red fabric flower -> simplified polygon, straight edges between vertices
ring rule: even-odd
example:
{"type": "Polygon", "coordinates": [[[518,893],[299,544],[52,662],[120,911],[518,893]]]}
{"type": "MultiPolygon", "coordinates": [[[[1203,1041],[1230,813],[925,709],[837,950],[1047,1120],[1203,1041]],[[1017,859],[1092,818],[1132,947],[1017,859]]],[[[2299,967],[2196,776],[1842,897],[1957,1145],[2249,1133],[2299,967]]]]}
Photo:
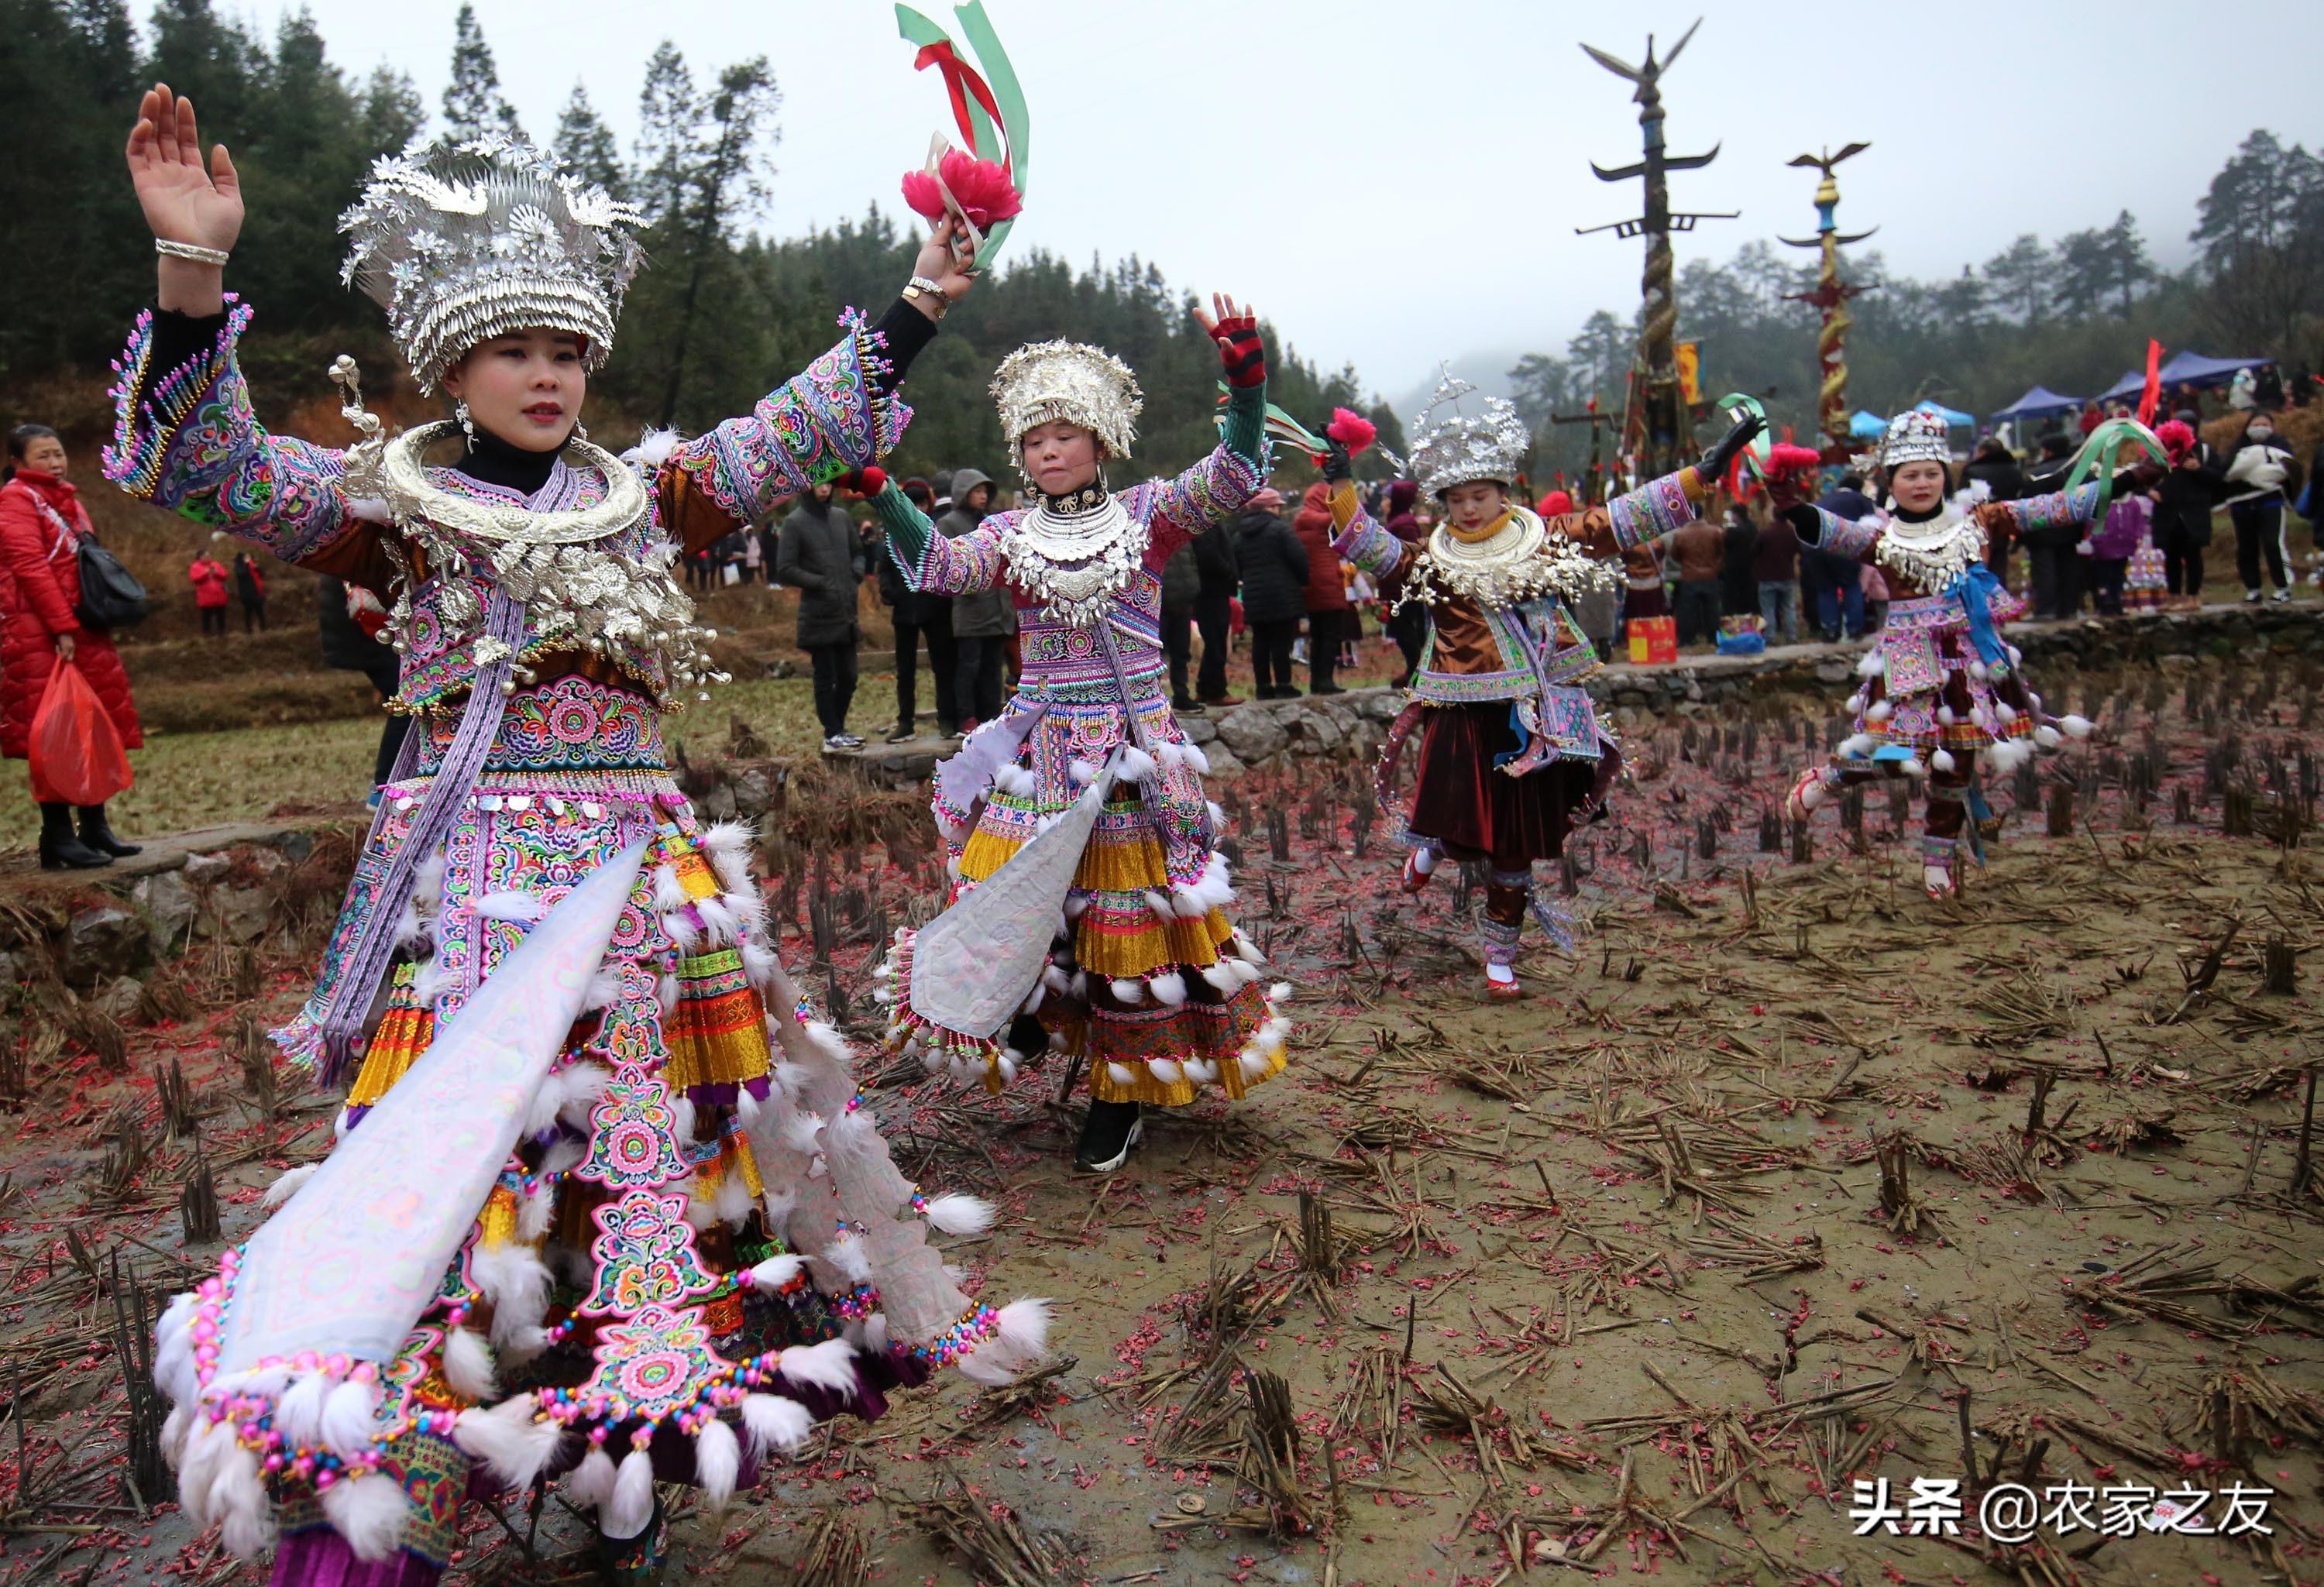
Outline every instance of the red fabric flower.
{"type": "Polygon", "coordinates": [[[1773,447],[1765,473],[1771,476],[1819,466],[1821,460],[1820,454],[1812,448],[1784,443],[1779,443],[1773,447]]]}
{"type": "Polygon", "coordinates": [[[1341,443],[1351,457],[1360,454],[1373,443],[1377,435],[1376,427],[1362,416],[1344,408],[1335,408],[1333,419],[1324,431],[1327,438],[1341,443]]]}
{"type": "Polygon", "coordinates": [[[939,162],[940,189],[936,176],[923,170],[907,173],[902,180],[902,194],[908,208],[934,224],[945,214],[944,189],[948,189],[954,201],[981,233],[1021,213],[1022,201],[1003,167],[954,149],[945,152],[939,162]]]}
{"type": "Polygon", "coordinates": [[[1566,515],[1574,511],[1571,494],[1563,490],[1553,490],[1543,496],[1536,506],[1537,514],[1545,518],[1566,515]]]}

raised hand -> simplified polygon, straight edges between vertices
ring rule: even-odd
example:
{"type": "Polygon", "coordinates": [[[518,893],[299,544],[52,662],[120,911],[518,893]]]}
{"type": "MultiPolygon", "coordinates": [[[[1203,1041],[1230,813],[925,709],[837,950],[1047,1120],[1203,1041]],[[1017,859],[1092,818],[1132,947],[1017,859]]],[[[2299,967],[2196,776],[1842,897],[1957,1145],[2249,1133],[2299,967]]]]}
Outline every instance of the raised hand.
{"type": "Polygon", "coordinates": [[[1239,304],[1230,295],[1213,293],[1212,312],[1206,312],[1197,304],[1194,315],[1205,332],[1218,346],[1222,364],[1230,385],[1246,387],[1262,383],[1265,379],[1264,351],[1254,308],[1239,304]]]}
{"type": "Polygon", "coordinates": [[[165,84],[157,84],[143,95],[139,119],[127,140],[126,160],[145,219],[154,237],[229,252],[238,238],[245,213],[237,175],[224,145],[216,147],[207,168],[203,161],[195,109],[191,100],[175,96],[165,84]]]}
{"type": "Polygon", "coordinates": [[[948,213],[929,230],[927,241],[920,245],[919,255],[912,261],[912,273],[932,280],[950,301],[956,303],[968,295],[969,289],[976,284],[976,252],[961,228],[960,217],[948,213]],[[955,247],[965,252],[966,257],[954,251],[955,247]]]}
{"type": "MultiPolygon", "coordinates": [[[[125,157],[146,222],[157,240],[229,253],[237,239],[245,216],[236,172],[223,144],[217,146],[208,165],[203,161],[192,101],[174,96],[166,84],[157,84],[143,97],[139,119],[129,137],[125,157]]],[[[204,318],[222,311],[222,265],[164,253],[157,261],[157,300],[161,308],[204,318]]]]}
{"type": "Polygon", "coordinates": [[[1812,448],[1787,444],[1778,444],[1772,448],[1765,481],[1772,505],[1780,512],[1805,503],[1812,494],[1809,487],[1821,461],[1819,454],[1812,448]]]}
{"type": "Polygon", "coordinates": [[[1696,465],[1698,475],[1706,485],[1713,485],[1724,478],[1735,457],[1766,428],[1766,420],[1759,415],[1746,412],[1696,465]]]}

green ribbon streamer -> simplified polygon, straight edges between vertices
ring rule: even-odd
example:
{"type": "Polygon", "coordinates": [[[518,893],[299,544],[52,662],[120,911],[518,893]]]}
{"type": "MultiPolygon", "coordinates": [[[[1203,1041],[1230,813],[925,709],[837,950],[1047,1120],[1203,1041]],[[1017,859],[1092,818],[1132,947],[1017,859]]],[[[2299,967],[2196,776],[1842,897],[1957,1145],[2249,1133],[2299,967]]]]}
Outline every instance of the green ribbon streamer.
{"type": "MultiPolygon", "coordinates": [[[[978,68],[1001,112],[1001,124],[999,129],[972,97],[967,109],[974,134],[974,153],[979,158],[999,165],[1007,153],[1012,179],[1021,198],[1028,192],[1029,118],[1026,98],[1009,57],[979,0],[966,0],[954,7],[978,68]]],[[[895,5],[899,35],[918,50],[952,42],[948,31],[905,4],[895,5]]],[[[985,245],[977,262],[980,271],[989,266],[1013,228],[1014,218],[998,223],[984,233],[985,245]]]]}
{"type": "Polygon", "coordinates": [[[2094,476],[2099,486],[2098,503],[2093,514],[2093,522],[2102,521],[2109,508],[2114,479],[2122,467],[2132,466],[2118,462],[2118,456],[2126,446],[2150,461],[2168,467],[2167,452],[2153,431],[2134,418],[2119,417],[2102,421],[2088,437],[2079,453],[2065,482],[2069,494],[2094,476]]]}
{"type": "Polygon", "coordinates": [[[1728,416],[1730,425],[1741,415],[1756,416],[1763,421],[1763,429],[1744,447],[1740,455],[1755,479],[1765,480],[1775,443],[1773,427],[1766,424],[1766,415],[1763,405],[1757,398],[1744,393],[1731,392],[1718,399],[1715,405],[1728,416]]]}

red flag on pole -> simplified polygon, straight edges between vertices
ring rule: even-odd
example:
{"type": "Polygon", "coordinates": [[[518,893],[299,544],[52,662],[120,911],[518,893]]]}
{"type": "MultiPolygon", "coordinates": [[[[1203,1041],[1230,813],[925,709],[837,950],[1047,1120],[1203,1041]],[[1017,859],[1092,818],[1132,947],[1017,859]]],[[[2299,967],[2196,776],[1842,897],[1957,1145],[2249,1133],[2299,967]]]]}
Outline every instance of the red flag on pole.
{"type": "Polygon", "coordinates": [[[2151,428],[2159,403],[2161,348],[2159,341],[2151,338],[2148,346],[2144,382],[2138,410],[2138,418],[2141,424],[2151,428]]]}

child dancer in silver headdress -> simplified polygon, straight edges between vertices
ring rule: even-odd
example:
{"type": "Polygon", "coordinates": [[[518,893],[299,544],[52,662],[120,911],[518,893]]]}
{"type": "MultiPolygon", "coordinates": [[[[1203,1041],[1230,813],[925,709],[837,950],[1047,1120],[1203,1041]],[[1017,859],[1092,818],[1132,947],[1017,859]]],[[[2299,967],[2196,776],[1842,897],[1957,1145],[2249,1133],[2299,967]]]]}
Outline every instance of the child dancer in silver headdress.
{"type": "Polygon", "coordinates": [[[921,933],[903,932],[887,971],[896,1046],[919,1051],[928,1066],[1001,1087],[1025,1057],[1051,1045],[1086,1061],[1092,1100],[1076,1160],[1088,1172],[1118,1169],[1139,1138],[1142,1105],[1185,1105],[1211,1084],[1234,1098],[1282,1069],[1287,1021],[1272,1008],[1288,988],[1261,988],[1259,957],[1225,913],[1233,893],[1218,851],[1219,811],[1204,798],[1202,751],[1184,739],[1167,695],[1157,615],[1162,566],[1191,535],[1217,531],[1265,482],[1265,365],[1256,318],[1223,298],[1200,320],[1217,344],[1229,387],[1222,445],[1181,475],[1110,491],[1102,466],[1130,457],[1141,399],[1129,368],[1097,348],[1056,341],[1022,347],[1004,360],[992,384],[1004,430],[1037,501],[1031,508],[988,517],[973,533],[947,540],[892,485],[873,499],[908,584],[944,595],[1006,586],[1017,601],[1023,650],[1022,686],[1001,718],[978,730],[938,772],[934,809],[953,863],[952,911],[921,933]]]}
{"type": "MultiPolygon", "coordinates": [[[[1572,602],[1607,577],[1599,561],[1661,538],[1696,518],[1711,487],[1762,421],[1745,419],[1702,461],[1585,512],[1546,520],[1508,499],[1531,434],[1508,401],[1489,397],[1475,416],[1454,410],[1433,424],[1429,415],[1475,389],[1448,374],[1429,408],[1416,420],[1412,470],[1422,493],[1442,504],[1445,518],[1417,549],[1390,534],[1360,508],[1345,448],[1336,447],[1323,462],[1342,556],[1378,578],[1384,597],[1425,606],[1431,623],[1406,706],[1392,726],[1375,784],[1385,807],[1405,743],[1416,727],[1424,732],[1406,832],[1406,890],[1417,891],[1444,856],[1490,867],[1481,931],[1488,996],[1508,1000],[1522,995],[1514,970],[1536,861],[1555,858],[1575,826],[1596,817],[1620,767],[1619,749],[1580,682],[1599,669],[1594,649],[1573,617],[1572,602]]],[[[1562,927],[1542,909],[1544,928],[1562,937],[1562,927]]]]}

